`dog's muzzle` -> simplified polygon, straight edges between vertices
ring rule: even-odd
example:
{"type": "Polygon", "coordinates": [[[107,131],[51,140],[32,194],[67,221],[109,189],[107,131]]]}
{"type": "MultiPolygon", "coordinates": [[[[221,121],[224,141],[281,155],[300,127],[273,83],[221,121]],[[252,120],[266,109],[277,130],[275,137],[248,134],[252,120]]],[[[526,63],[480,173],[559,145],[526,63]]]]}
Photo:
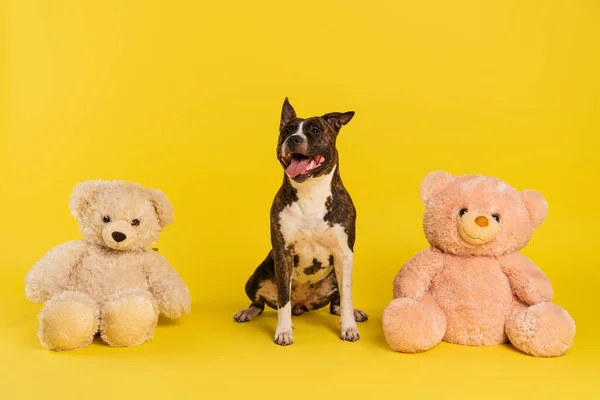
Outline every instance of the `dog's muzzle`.
{"type": "Polygon", "coordinates": [[[282,156],[289,155],[287,154],[293,153],[306,154],[308,150],[308,144],[306,138],[299,134],[295,134],[288,137],[284,143],[282,150],[282,156]]]}

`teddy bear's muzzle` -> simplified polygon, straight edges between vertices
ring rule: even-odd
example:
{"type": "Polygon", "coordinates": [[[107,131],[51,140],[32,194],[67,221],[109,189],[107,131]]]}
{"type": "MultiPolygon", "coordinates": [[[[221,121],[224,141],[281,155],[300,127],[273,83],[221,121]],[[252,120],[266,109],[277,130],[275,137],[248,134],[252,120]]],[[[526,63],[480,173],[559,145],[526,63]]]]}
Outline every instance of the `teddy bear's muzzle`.
{"type": "Polygon", "coordinates": [[[500,232],[500,225],[491,215],[472,212],[467,212],[467,213],[458,218],[458,231],[462,239],[469,244],[477,246],[490,242],[496,238],[500,232]]]}
{"type": "Polygon", "coordinates": [[[116,221],[106,225],[103,230],[102,235],[105,245],[110,248],[117,250],[127,250],[136,243],[137,235],[135,229],[128,223],[124,221],[116,221]]]}

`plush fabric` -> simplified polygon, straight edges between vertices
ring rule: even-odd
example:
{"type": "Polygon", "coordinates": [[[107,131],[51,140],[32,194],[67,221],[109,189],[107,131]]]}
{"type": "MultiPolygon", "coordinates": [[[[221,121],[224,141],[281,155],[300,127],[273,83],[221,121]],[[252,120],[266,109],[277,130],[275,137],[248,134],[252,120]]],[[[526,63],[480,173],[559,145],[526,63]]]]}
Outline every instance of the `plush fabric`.
{"type": "Polygon", "coordinates": [[[71,198],[70,207],[86,239],[64,243],[52,249],[31,269],[26,278],[26,294],[29,300],[45,304],[40,314],[38,335],[43,346],[52,350],[75,350],[89,345],[98,332],[109,346],[121,347],[138,345],[152,339],[159,314],[175,319],[189,312],[191,303],[190,294],[185,284],[167,260],[149,247],[158,237],[161,229],[173,221],[173,209],[167,197],[160,191],[146,189],[137,184],[118,181],[89,181],[76,185],[71,198]]]}
{"type": "Polygon", "coordinates": [[[473,346],[497,345],[509,341],[518,349],[528,354],[541,357],[561,356],[571,347],[575,332],[575,323],[565,310],[552,303],[553,290],[549,280],[539,268],[519,252],[528,242],[536,228],[542,224],[548,213],[548,205],[540,193],[529,190],[520,192],[496,178],[468,175],[457,177],[445,172],[429,174],[422,183],[421,198],[425,206],[424,231],[431,247],[419,253],[405,264],[394,280],[394,299],[384,311],[383,326],[386,339],[392,349],[401,352],[413,353],[431,349],[442,341],[473,346]]]}

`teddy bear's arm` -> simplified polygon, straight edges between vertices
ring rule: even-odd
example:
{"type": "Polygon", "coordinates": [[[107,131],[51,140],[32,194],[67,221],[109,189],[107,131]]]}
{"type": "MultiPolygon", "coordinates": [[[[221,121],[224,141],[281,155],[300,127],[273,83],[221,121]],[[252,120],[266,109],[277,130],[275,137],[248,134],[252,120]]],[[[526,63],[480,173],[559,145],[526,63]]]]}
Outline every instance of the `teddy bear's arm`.
{"type": "Polygon", "coordinates": [[[421,300],[423,296],[429,289],[433,278],[443,267],[443,256],[440,252],[430,249],[426,249],[417,254],[404,265],[397,275],[394,282],[394,298],[402,297],[409,298],[416,300],[421,300]]]}
{"type": "Polygon", "coordinates": [[[25,280],[26,283],[25,288],[27,298],[32,301],[42,303],[50,299],[65,284],[68,277],[73,268],[83,256],[86,248],[85,241],[70,241],[55,247],[43,256],[41,260],[37,262],[27,274],[25,280]]]}
{"type": "Polygon", "coordinates": [[[154,252],[149,254],[149,259],[146,266],[148,270],[148,280],[151,292],[157,300],[159,306],[160,312],[168,318],[175,319],[189,313],[191,306],[191,296],[189,291],[183,280],[175,270],[170,265],[166,259],[154,252]]]}
{"type": "Polygon", "coordinates": [[[551,301],[553,297],[553,289],[549,280],[539,268],[525,256],[519,253],[514,253],[503,257],[500,261],[501,269],[508,279],[513,292],[520,300],[529,305],[532,305],[547,301],[551,301]]]}

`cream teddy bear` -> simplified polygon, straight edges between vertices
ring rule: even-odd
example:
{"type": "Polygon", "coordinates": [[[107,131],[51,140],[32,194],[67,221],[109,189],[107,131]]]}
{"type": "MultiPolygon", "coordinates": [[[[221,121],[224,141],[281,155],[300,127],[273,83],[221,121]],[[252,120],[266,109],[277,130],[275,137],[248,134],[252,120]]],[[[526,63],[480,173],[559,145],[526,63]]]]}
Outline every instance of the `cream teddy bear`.
{"type": "Polygon", "coordinates": [[[31,269],[26,278],[26,294],[29,300],[45,304],[40,314],[38,335],[43,346],[52,350],[73,350],[83,348],[91,343],[98,331],[103,341],[111,346],[120,347],[140,345],[152,338],[160,314],[175,320],[190,312],[191,298],[187,286],[167,260],[149,247],[158,237],[161,230],[173,221],[173,209],[167,197],[158,190],[146,189],[137,184],[120,181],[88,181],[76,185],[70,200],[70,208],[78,222],[85,239],[65,243],[52,249],[31,269]]]}
{"type": "Polygon", "coordinates": [[[456,177],[444,172],[427,175],[421,187],[421,198],[425,206],[424,230],[431,247],[419,253],[405,264],[394,281],[394,299],[384,311],[383,324],[386,341],[396,351],[412,353],[431,349],[441,341],[474,346],[496,345],[509,341],[518,349],[533,356],[558,356],[564,354],[571,345],[575,334],[575,323],[564,309],[552,303],[553,291],[550,281],[539,268],[519,252],[528,242],[536,228],[545,220],[548,210],[547,203],[539,192],[527,190],[520,192],[496,178],[468,175],[456,177]]]}

